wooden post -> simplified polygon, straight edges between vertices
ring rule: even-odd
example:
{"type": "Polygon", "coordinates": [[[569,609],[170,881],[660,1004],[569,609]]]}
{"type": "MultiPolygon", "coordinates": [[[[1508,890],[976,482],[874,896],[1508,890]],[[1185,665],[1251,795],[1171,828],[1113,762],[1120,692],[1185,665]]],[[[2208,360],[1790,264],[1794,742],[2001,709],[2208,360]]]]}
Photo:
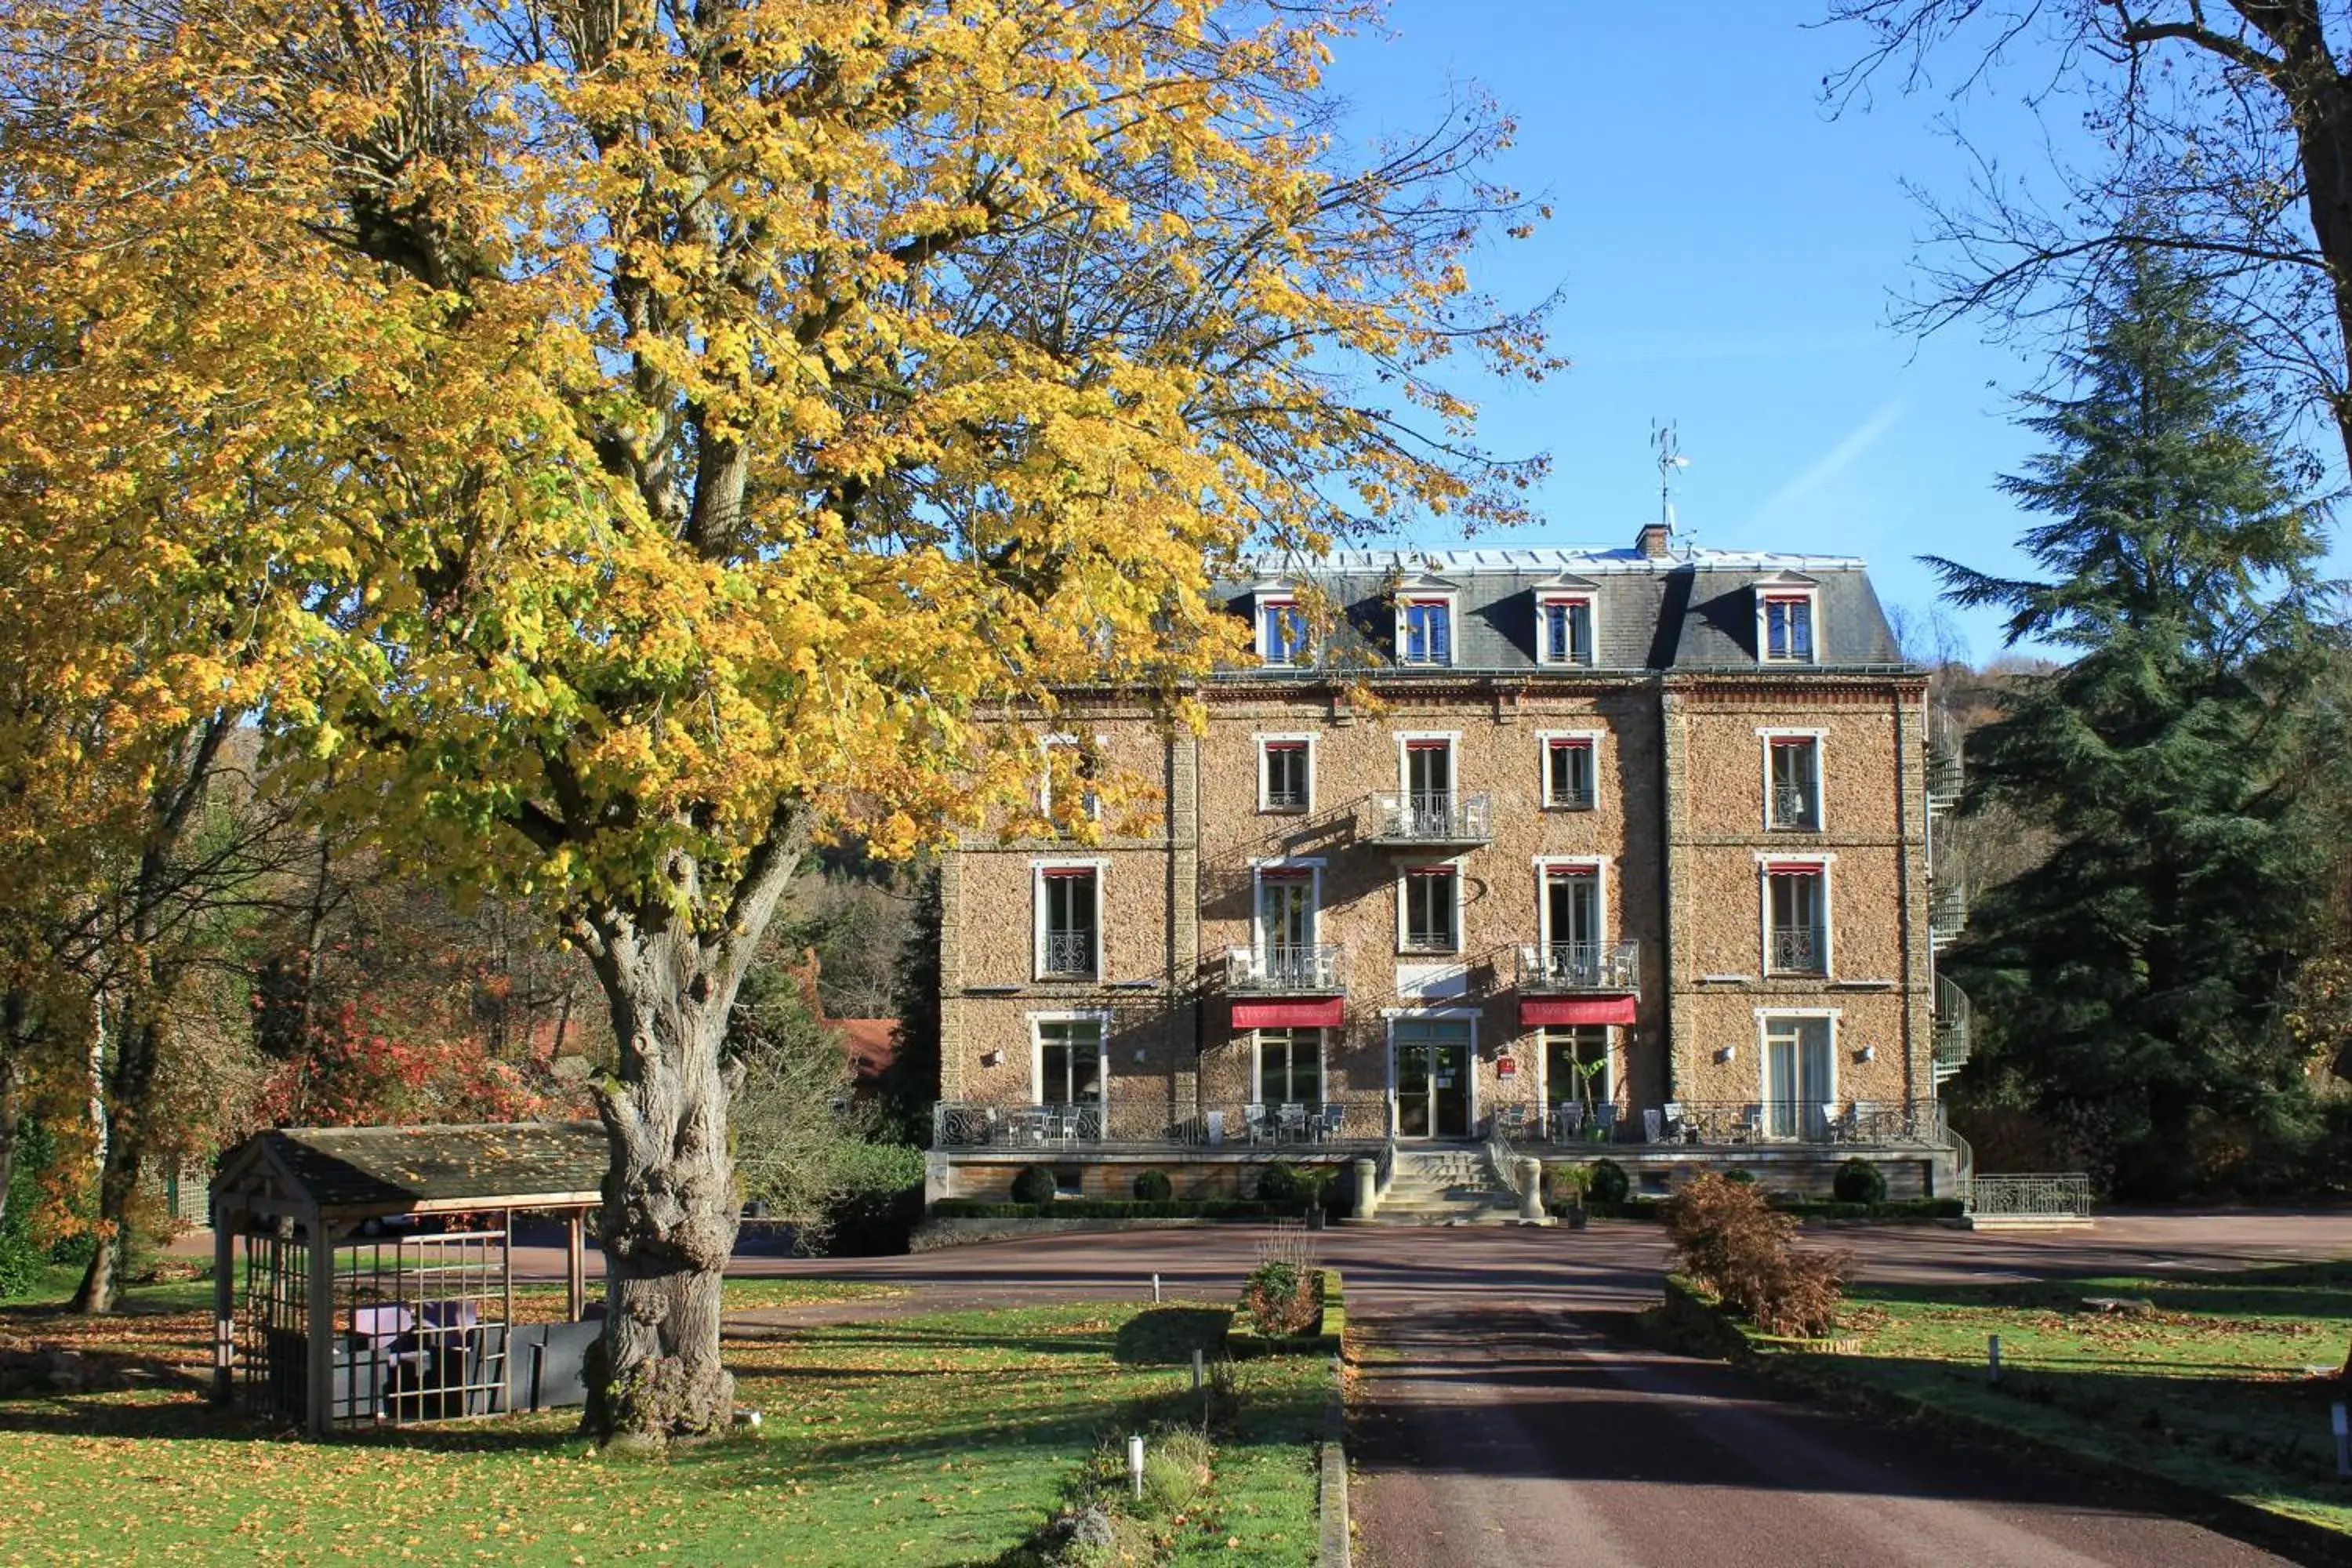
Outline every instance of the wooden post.
{"type": "Polygon", "coordinates": [[[232,1400],[236,1346],[236,1262],[235,1216],[222,1208],[214,1214],[214,1403],[226,1405],[232,1400]]]}
{"type": "Polygon", "coordinates": [[[335,1329],[335,1250],[333,1235],[315,1208],[308,1217],[306,1325],[308,1433],[315,1440],[330,1436],[332,1427],[332,1384],[335,1329]]]}
{"type": "Polygon", "coordinates": [[[571,1321],[579,1322],[584,1317],[585,1299],[584,1238],[584,1210],[576,1208],[568,1215],[566,1232],[566,1275],[568,1309],[571,1321]]]}

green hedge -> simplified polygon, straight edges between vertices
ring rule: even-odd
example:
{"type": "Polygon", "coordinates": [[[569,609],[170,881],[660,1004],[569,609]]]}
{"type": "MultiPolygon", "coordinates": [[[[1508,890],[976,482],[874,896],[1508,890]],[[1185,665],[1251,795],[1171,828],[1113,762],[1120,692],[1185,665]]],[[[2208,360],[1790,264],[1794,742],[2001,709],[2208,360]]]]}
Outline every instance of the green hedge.
{"type": "MultiPolygon", "coordinates": [[[[1925,1221],[1959,1217],[1964,1211],[1959,1199],[1916,1199],[1872,1204],[1854,1204],[1823,1200],[1785,1200],[1772,1202],[1771,1208],[1801,1219],[1925,1221]]],[[[1594,1217],[1663,1222],[1668,1200],[1662,1198],[1643,1198],[1615,1204],[1588,1202],[1587,1213],[1594,1217]]],[[[1570,1205],[1556,1202],[1547,1206],[1553,1216],[1566,1216],[1570,1205]]]]}
{"type": "Polygon", "coordinates": [[[1197,1218],[1295,1217],[1300,1210],[1297,1204],[1278,1205],[1254,1200],[1181,1200],[1157,1202],[1071,1198],[1041,1205],[967,1199],[940,1199],[930,1206],[931,1218],[1197,1218]]]}
{"type": "Polygon", "coordinates": [[[1322,1308],[1317,1327],[1307,1333],[1286,1339],[1272,1339],[1259,1334],[1246,1307],[1237,1307],[1231,1318],[1227,1335],[1227,1352],[1235,1360],[1271,1354],[1342,1354],[1345,1343],[1346,1312],[1341,1275],[1337,1269],[1321,1269],[1322,1308]]]}

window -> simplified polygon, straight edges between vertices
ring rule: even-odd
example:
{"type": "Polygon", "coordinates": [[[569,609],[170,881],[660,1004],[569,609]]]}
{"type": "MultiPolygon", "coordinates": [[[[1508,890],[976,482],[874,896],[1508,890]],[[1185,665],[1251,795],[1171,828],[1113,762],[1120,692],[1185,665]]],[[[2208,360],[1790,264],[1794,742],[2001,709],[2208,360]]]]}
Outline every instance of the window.
{"type": "Polygon", "coordinates": [[[1321,1028],[1262,1029],[1256,1033],[1258,1066],[1255,1098],[1264,1104],[1319,1104],[1322,1099],[1321,1028]]]}
{"type": "Polygon", "coordinates": [[[1813,599],[1810,594],[1782,595],[1767,595],[1763,601],[1763,657],[1767,661],[1810,662],[1814,658],[1813,599]]]}
{"type": "Polygon", "coordinates": [[[1827,914],[1826,868],[1819,865],[1789,866],[1768,863],[1765,869],[1766,900],[1767,973],[1823,974],[1828,972],[1830,955],[1827,914]]]}
{"type": "Polygon", "coordinates": [[[1768,1138],[1820,1141],[1827,1137],[1835,1093],[1833,1035],[1835,1020],[1831,1016],[1802,1015],[1783,1016],[1765,1016],[1760,1018],[1763,1045],[1760,1069],[1764,1105],[1763,1134],[1768,1138]]]}
{"type": "Polygon", "coordinates": [[[1591,737],[1551,737],[1544,739],[1543,806],[1551,809],[1591,809],[1596,802],[1595,743],[1591,737]]]}
{"type": "Polygon", "coordinates": [[[1271,812],[1300,812],[1311,808],[1311,748],[1306,740],[1265,741],[1261,746],[1261,810],[1271,812]]]}
{"type": "Polygon", "coordinates": [[[1100,819],[1100,798],[1094,785],[1100,773],[1098,752],[1067,735],[1048,736],[1042,742],[1045,763],[1040,786],[1040,812],[1050,818],[1054,814],[1055,773],[1074,783],[1082,792],[1080,806],[1087,818],[1100,819]]]}
{"type": "Polygon", "coordinates": [[[1452,784],[1451,741],[1437,739],[1410,739],[1404,742],[1403,769],[1406,792],[1413,807],[1438,813],[1451,812],[1452,784]]]}
{"type": "Polygon", "coordinates": [[[1450,601],[1445,599],[1408,599],[1399,608],[1398,660],[1403,664],[1444,665],[1451,664],[1450,601]]]}
{"type": "Polygon", "coordinates": [[[1039,1021],[1035,1026],[1038,1042],[1038,1103],[1047,1105],[1097,1105],[1104,1100],[1105,1061],[1102,1024],[1098,1019],[1039,1021]]]}
{"type": "Polygon", "coordinates": [[[1309,868],[1262,868],[1258,872],[1258,930],[1261,968],[1266,973],[1297,984],[1314,980],[1317,918],[1315,872],[1309,868]]]}
{"type": "Polygon", "coordinates": [[[1040,978],[1096,978],[1098,973],[1098,871],[1093,867],[1045,867],[1039,872],[1040,907],[1037,973],[1040,978]]]}
{"type": "Polygon", "coordinates": [[[1575,1101],[1589,1109],[1613,1100],[1607,1026],[1576,1026],[1547,1028],[1543,1031],[1547,1096],[1552,1105],[1575,1101]]]}
{"type": "Polygon", "coordinates": [[[1457,950],[1456,910],[1457,873],[1454,867],[1412,867],[1402,879],[1402,949],[1412,952],[1452,952],[1457,950]]]}
{"type": "Polygon", "coordinates": [[[1767,826],[1773,830],[1819,831],[1823,824],[1821,805],[1820,741],[1814,736],[1769,736],[1767,740],[1768,782],[1767,826]]]}
{"type": "Polygon", "coordinates": [[[1290,667],[1307,662],[1307,626],[1304,615],[1293,599],[1270,598],[1260,601],[1258,612],[1259,651],[1264,664],[1269,667],[1290,667]]]}
{"type": "Polygon", "coordinates": [[[1585,597],[1552,597],[1539,601],[1539,661],[1548,664],[1590,665],[1595,662],[1592,600],[1585,597]]]}

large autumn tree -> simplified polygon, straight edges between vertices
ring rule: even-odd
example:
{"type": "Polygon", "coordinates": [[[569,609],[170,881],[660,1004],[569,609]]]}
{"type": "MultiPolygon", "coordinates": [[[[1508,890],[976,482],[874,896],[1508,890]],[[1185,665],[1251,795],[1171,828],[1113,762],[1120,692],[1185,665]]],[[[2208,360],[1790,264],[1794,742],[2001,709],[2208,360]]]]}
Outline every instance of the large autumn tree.
{"type": "Polygon", "coordinates": [[[1492,459],[1441,374],[1449,357],[1527,374],[1545,367],[1537,325],[1476,296],[1463,268],[1484,236],[1527,215],[1481,172],[1507,128],[1466,101],[1429,134],[1347,159],[1321,76],[1333,37],[1374,14],[1350,0],[1254,5],[1172,0],[27,0],[0,16],[0,308],[38,323],[45,341],[7,379],[7,500],[26,531],[190,539],[268,592],[251,619],[299,629],[298,682],[268,689],[260,721],[380,843],[457,879],[547,899],[603,982],[620,1058],[599,1099],[614,1152],[603,1223],[611,1299],[593,1431],[656,1441],[728,1420],[717,1312],[737,1211],[720,1043],[738,982],[814,836],[849,830],[887,856],[978,818],[1019,756],[996,722],[1076,679],[1182,694],[1236,636],[1204,589],[1246,544],[1308,544],[1419,509],[1500,519],[1531,468],[1492,459]]]}

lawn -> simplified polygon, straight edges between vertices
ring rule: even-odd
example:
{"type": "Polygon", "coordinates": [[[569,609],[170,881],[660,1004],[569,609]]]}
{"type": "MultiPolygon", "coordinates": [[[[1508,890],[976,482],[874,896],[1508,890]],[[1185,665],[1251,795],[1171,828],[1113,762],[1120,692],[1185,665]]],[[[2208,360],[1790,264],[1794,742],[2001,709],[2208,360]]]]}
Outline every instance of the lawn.
{"type": "MultiPolygon", "coordinates": [[[[1060,1507],[1104,1445],[1191,1412],[1190,1352],[1216,1349],[1227,1307],[1092,1304],[893,1318],[730,1335],[727,1352],[742,1403],[763,1413],[761,1432],[656,1460],[604,1458],[573,1438],[564,1413],[310,1445],[211,1408],[197,1387],[209,1327],[184,1285],[157,1288],[123,1323],[89,1332],[89,1348],[152,1361],[158,1381],[126,1392],[0,1402],[0,1563],[163,1561],[600,1563],[628,1558],[703,1564],[986,1564],[1016,1546],[1060,1507]]],[[[1318,1359],[1283,1358],[1238,1365],[1234,1415],[1215,1435],[1214,1478],[1202,1506],[1160,1533],[1161,1559],[1265,1565],[1311,1563],[1316,1542],[1313,1449],[1329,1373],[1318,1359]]],[[[0,1313],[0,1338],[70,1343],[77,1321],[21,1306],[0,1313]]],[[[737,1305],[784,1305],[806,1282],[761,1280],[737,1305]]]]}
{"type": "Polygon", "coordinates": [[[2306,1521],[2352,1531],[2352,1481],[2336,1479],[2328,1406],[2348,1394],[2336,1374],[2352,1335],[2352,1265],[2308,1265],[2192,1278],[2118,1278],[1981,1288],[1857,1285],[1838,1330],[1861,1341],[1861,1354],[1788,1356],[1782,1367],[1874,1389],[2306,1521]],[[1987,1379],[1987,1337],[2000,1335],[2004,1376],[1998,1386],[1987,1379]],[[2090,1307],[2092,1297],[2146,1300],[2145,1313],[2090,1307]]]}

